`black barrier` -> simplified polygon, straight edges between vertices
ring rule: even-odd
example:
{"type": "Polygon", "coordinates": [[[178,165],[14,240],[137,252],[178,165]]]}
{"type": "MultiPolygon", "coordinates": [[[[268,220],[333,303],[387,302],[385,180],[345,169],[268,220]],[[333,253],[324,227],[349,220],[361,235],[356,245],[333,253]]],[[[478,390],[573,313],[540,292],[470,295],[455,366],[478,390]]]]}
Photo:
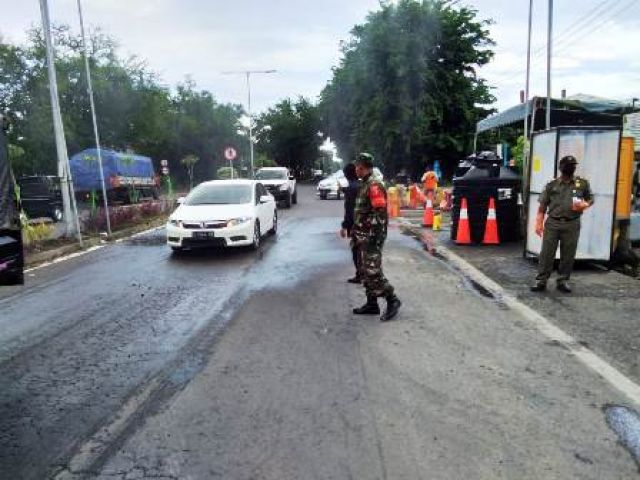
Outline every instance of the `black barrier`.
{"type": "Polygon", "coordinates": [[[14,181],[9,162],[6,133],[7,123],[5,117],[0,113],[0,285],[14,285],[23,283],[23,270],[24,262],[21,227],[14,188],[14,181]]]}

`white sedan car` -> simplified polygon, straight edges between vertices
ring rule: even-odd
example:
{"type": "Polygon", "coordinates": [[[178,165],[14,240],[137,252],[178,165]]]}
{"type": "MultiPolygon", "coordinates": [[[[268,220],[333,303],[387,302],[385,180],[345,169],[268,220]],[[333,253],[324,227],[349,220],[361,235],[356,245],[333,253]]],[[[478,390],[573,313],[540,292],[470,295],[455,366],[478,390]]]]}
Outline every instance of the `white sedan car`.
{"type": "MultiPolygon", "coordinates": [[[[348,180],[346,179],[342,170],[341,169],[319,182],[317,188],[317,194],[321,200],[328,199],[334,197],[339,200],[341,197],[341,191],[348,186],[348,180]]],[[[373,167],[373,176],[381,181],[383,180],[383,174],[377,167],[373,167]]]]}
{"type": "Polygon", "coordinates": [[[236,246],[251,246],[255,249],[259,248],[262,237],[268,233],[276,234],[278,220],[275,200],[261,183],[253,180],[216,180],[202,183],[192,190],[186,198],[180,199],[178,208],[172,213],[166,226],[167,236],[167,243],[175,252],[186,248],[236,246]]]}

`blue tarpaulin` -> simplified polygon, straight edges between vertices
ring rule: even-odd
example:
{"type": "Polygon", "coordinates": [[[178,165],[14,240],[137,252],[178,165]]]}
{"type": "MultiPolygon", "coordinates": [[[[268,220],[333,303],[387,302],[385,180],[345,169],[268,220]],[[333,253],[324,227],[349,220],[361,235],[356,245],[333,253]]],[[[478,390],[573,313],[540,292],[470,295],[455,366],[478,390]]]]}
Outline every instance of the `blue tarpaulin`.
{"type": "MultiPolygon", "coordinates": [[[[116,152],[111,150],[101,149],[104,176],[106,187],[110,188],[112,177],[120,177],[140,179],[154,179],[154,170],[152,160],[148,157],[132,154],[116,152]]],[[[75,191],[87,191],[100,189],[101,185],[98,158],[98,152],[95,148],[85,150],[72,156],[70,160],[70,164],[75,191]]]]}

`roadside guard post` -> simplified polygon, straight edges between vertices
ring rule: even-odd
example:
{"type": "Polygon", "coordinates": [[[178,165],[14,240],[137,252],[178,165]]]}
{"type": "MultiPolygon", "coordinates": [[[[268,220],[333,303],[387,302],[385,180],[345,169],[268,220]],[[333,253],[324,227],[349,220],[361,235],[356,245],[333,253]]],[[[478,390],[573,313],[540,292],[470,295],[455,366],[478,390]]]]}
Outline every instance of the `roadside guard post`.
{"type": "Polygon", "coordinates": [[[535,234],[536,213],[539,206],[539,198],[547,182],[559,176],[559,159],[567,155],[575,156],[579,162],[576,175],[587,179],[590,183],[594,197],[594,204],[581,219],[581,232],[577,249],[576,260],[611,261],[613,248],[618,169],[621,145],[621,129],[614,127],[559,127],[547,131],[536,133],[532,137],[530,170],[526,210],[528,214],[526,236],[525,255],[539,256],[542,246],[541,238],[535,234]]]}

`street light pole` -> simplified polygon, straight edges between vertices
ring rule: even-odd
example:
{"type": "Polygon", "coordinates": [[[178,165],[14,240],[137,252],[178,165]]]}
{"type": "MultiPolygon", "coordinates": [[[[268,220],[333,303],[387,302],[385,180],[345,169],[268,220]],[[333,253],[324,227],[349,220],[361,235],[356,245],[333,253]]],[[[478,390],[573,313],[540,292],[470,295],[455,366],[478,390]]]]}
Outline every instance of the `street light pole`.
{"type": "Polygon", "coordinates": [[[547,91],[546,114],[546,129],[551,129],[551,78],[552,56],[552,45],[553,15],[553,0],[548,0],[548,30],[547,53],[547,91]]]}
{"type": "Polygon", "coordinates": [[[83,243],[80,228],[71,175],[62,119],[60,109],[54,58],[53,46],[51,36],[49,10],[47,0],[40,0],[40,6],[43,28],[43,34],[45,41],[51,103],[52,109],[54,133],[58,160],[58,176],[60,177],[64,212],[65,234],[69,235],[75,233],[81,246],[83,243]]]}
{"type": "Polygon", "coordinates": [[[253,128],[253,120],[251,106],[251,87],[250,78],[252,74],[267,74],[276,73],[278,70],[254,70],[232,71],[223,72],[224,75],[237,75],[241,74],[246,76],[247,89],[248,95],[248,102],[249,130],[250,157],[251,169],[251,176],[253,179],[254,171],[254,153],[253,128]]]}
{"type": "Polygon", "coordinates": [[[107,234],[111,236],[111,229],[109,212],[103,167],[100,139],[98,129],[95,105],[89,62],[89,53],[86,40],[81,2],[81,0],[77,0],[78,11],[82,38],[88,91],[90,103],[95,141],[97,152],[98,161],[105,213],[107,234]]]}
{"type": "Polygon", "coordinates": [[[528,30],[527,51],[526,73],[525,92],[525,107],[524,130],[524,134],[525,140],[528,144],[529,137],[528,132],[529,127],[528,123],[529,123],[528,117],[530,113],[529,109],[530,79],[531,46],[532,30],[532,18],[533,0],[530,0],[529,5],[528,30]]]}

